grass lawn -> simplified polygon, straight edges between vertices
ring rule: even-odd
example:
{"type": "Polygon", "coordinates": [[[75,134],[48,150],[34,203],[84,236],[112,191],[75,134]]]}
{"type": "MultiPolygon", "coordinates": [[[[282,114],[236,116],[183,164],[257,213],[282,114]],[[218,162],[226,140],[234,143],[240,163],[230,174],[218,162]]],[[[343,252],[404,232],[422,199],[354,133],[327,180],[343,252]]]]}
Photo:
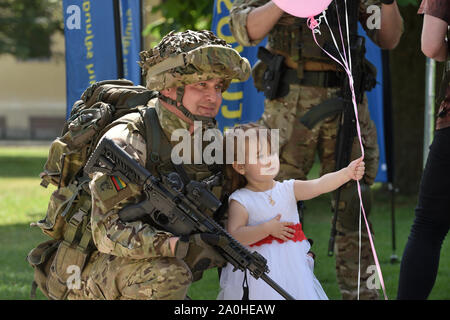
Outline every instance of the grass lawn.
{"type": "MultiPolygon", "coordinates": [[[[38,244],[48,239],[39,229],[29,227],[30,223],[45,217],[48,199],[54,188],[45,189],[39,186],[39,175],[46,160],[48,148],[42,147],[0,147],[0,295],[0,299],[28,299],[33,278],[32,269],[25,260],[27,253],[38,244]]],[[[315,241],[313,249],[317,255],[315,273],[330,299],[341,299],[337,284],[334,264],[336,259],[327,256],[327,250],[332,214],[329,207],[329,195],[325,195],[306,202],[304,225],[305,234],[315,241]]],[[[400,263],[390,264],[390,258],[393,253],[391,235],[391,216],[390,196],[379,184],[374,188],[374,200],[371,219],[375,233],[374,240],[389,299],[396,298],[400,263]]],[[[396,227],[397,247],[396,254],[401,257],[414,216],[415,197],[396,197],[396,227]]],[[[450,299],[450,263],[449,240],[442,246],[439,273],[429,299],[450,299]]],[[[218,278],[216,270],[209,270],[200,281],[191,286],[189,296],[193,299],[215,299],[218,292],[218,278]]],[[[38,290],[37,299],[46,299],[38,290]]],[[[310,176],[317,176],[317,166],[310,176]]]]}

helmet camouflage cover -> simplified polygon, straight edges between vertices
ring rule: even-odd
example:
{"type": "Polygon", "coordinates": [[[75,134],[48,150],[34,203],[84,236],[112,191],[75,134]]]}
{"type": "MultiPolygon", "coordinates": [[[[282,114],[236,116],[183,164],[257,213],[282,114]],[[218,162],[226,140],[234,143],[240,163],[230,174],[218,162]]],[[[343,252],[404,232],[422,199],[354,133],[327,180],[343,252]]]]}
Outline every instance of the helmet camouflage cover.
{"type": "Polygon", "coordinates": [[[215,36],[213,32],[205,30],[199,31],[194,31],[188,30],[183,32],[171,32],[165,36],[155,48],[140,53],[141,60],[139,64],[143,70],[142,72],[146,79],[147,88],[159,91],[169,88],[176,87],[217,78],[224,79],[223,92],[227,89],[230,83],[234,79],[245,82],[250,76],[251,68],[247,59],[240,56],[238,52],[230,46],[223,40],[215,36]]]}

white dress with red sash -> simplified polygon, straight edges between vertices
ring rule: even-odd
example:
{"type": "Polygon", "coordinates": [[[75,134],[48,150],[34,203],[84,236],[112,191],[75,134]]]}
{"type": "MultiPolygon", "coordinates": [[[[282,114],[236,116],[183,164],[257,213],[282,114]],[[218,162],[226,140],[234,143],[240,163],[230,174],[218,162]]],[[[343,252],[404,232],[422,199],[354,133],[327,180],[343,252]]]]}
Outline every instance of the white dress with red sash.
{"type": "MultiPolygon", "coordinates": [[[[266,222],[281,214],[281,221],[293,222],[296,232],[293,239],[285,242],[279,239],[270,236],[247,247],[251,252],[256,251],[266,258],[269,269],[268,276],[297,300],[329,300],[313,272],[314,260],[306,254],[310,250],[310,245],[302,231],[297,209],[297,203],[294,193],[294,179],[276,183],[273,189],[263,192],[255,192],[245,188],[237,190],[230,196],[229,201],[235,200],[245,207],[248,213],[248,225],[253,226],[266,222]],[[269,196],[276,202],[271,206],[269,196]]],[[[244,279],[244,272],[237,270],[233,272],[233,266],[228,263],[222,270],[220,281],[221,289],[218,296],[219,300],[242,300],[244,293],[243,287],[244,279]]],[[[255,279],[247,270],[248,298],[252,300],[276,300],[284,298],[261,279],[255,279]]]]}

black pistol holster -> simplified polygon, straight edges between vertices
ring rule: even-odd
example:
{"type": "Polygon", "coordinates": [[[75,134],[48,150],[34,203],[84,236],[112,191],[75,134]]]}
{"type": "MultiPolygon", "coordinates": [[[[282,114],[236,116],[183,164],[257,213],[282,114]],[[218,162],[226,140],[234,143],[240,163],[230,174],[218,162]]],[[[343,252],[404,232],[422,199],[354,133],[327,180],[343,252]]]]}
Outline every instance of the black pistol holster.
{"type": "Polygon", "coordinates": [[[263,47],[259,47],[257,56],[267,67],[263,75],[262,84],[264,94],[267,99],[272,100],[283,96],[287,94],[289,90],[289,88],[281,85],[282,76],[286,68],[284,62],[285,57],[281,55],[276,54],[272,54],[270,51],[263,47]]]}

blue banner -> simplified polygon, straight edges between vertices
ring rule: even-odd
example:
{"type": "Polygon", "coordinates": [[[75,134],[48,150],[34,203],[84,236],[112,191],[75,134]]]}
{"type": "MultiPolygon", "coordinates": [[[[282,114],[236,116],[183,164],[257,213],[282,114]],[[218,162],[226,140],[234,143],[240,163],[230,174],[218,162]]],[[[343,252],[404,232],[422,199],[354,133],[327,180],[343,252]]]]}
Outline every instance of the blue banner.
{"type": "MultiPolygon", "coordinates": [[[[232,127],[238,123],[244,123],[258,120],[261,116],[264,110],[264,96],[262,92],[258,92],[254,86],[252,76],[247,81],[243,82],[233,81],[227,91],[223,95],[223,103],[220,111],[216,119],[217,119],[221,130],[228,127],[232,127]]],[[[257,47],[243,47],[235,40],[231,33],[229,26],[229,13],[233,0],[215,0],[212,24],[212,31],[219,37],[225,40],[243,56],[247,58],[252,66],[257,62],[257,47]]],[[[263,47],[266,43],[265,39],[261,44],[263,47]]]]}
{"type": "MultiPolygon", "coordinates": [[[[223,95],[223,103],[220,111],[217,117],[220,129],[231,127],[238,123],[243,123],[257,121],[263,113],[264,109],[264,95],[256,90],[253,83],[253,77],[244,82],[233,82],[228,89],[223,95]]],[[[383,114],[383,90],[382,83],[383,75],[382,68],[381,51],[366,35],[367,50],[366,58],[375,65],[378,71],[377,76],[377,86],[367,94],[369,103],[370,114],[377,128],[380,154],[380,159],[378,173],[375,181],[380,182],[387,182],[387,170],[384,137],[383,114]]],[[[243,56],[247,58],[252,66],[257,62],[257,52],[258,46],[265,46],[267,40],[265,40],[255,47],[244,47],[239,44],[232,35],[229,26],[229,11],[234,0],[215,0],[212,24],[212,30],[216,35],[225,40],[243,56]]],[[[360,26],[360,33],[365,35],[365,33],[360,26]]]]}
{"type": "Polygon", "coordinates": [[[141,50],[141,0],[121,0],[121,10],[122,41],[123,63],[124,78],[132,81],[136,85],[141,84],[141,70],[138,64],[139,59],[139,54],[141,50]]]}
{"type": "Polygon", "coordinates": [[[74,102],[79,99],[84,90],[91,84],[97,81],[117,78],[117,69],[116,46],[114,27],[114,18],[113,1],[63,0],[64,27],[65,37],[66,67],[67,113],[67,117],[69,115],[74,102]]]}

